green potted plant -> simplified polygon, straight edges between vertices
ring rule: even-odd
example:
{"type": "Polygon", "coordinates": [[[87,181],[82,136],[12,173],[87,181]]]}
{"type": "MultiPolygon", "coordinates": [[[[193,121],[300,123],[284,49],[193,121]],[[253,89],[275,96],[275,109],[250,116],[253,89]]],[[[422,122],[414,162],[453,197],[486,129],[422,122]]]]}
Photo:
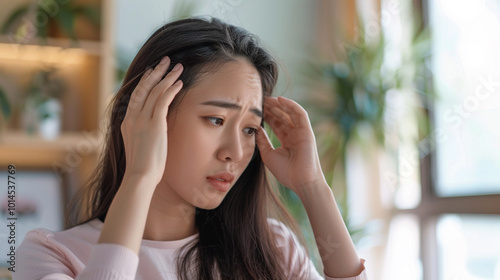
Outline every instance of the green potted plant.
{"type": "MultiPolygon", "coordinates": [[[[20,6],[9,15],[7,17],[1,28],[1,34],[7,34],[14,35],[14,39],[18,42],[24,42],[36,36],[45,39],[50,36],[57,37],[65,36],[74,41],[81,39],[79,35],[80,25],[89,25],[98,30],[100,23],[100,8],[99,3],[76,4],[72,1],[62,4],[55,1],[51,2],[50,5],[42,1],[33,1],[20,6]]],[[[94,30],[91,32],[82,32],[88,34],[99,34],[94,30]]],[[[85,35],[85,38],[89,36],[94,37],[85,39],[99,39],[92,35],[85,35]]]]}
{"type": "Polygon", "coordinates": [[[4,130],[11,115],[11,106],[6,94],[3,88],[1,86],[0,88],[0,107],[1,111],[0,118],[0,135],[2,134],[4,130]]]}
{"type": "Polygon", "coordinates": [[[57,76],[57,69],[53,68],[48,68],[39,71],[34,74],[30,87],[25,97],[23,116],[23,125],[28,134],[33,134],[37,133],[46,139],[54,139],[59,135],[61,128],[61,115],[62,107],[61,102],[62,94],[66,91],[67,86],[63,79],[57,76]]]}
{"type": "MultiPolygon", "coordinates": [[[[360,36],[359,41],[346,46],[339,53],[340,60],[335,62],[327,61],[304,63],[302,76],[307,89],[316,88],[316,94],[307,94],[301,102],[307,108],[317,136],[319,150],[325,175],[332,186],[340,209],[349,231],[355,243],[361,239],[369,229],[361,225],[355,225],[351,223],[349,211],[347,185],[347,154],[350,146],[362,150],[384,148],[385,142],[385,116],[387,93],[391,90],[398,89],[402,92],[415,92],[419,94],[422,100],[432,97],[432,90],[420,82],[428,55],[430,37],[427,29],[419,29],[414,35],[409,55],[403,58],[402,66],[393,73],[382,72],[385,53],[385,42],[383,34],[373,37],[371,41],[367,42],[365,36],[360,36]]],[[[426,129],[427,117],[425,110],[415,111],[420,128],[426,129]]],[[[361,30],[360,34],[367,34],[361,30]]],[[[357,25],[363,27],[363,23],[357,25]]]]}

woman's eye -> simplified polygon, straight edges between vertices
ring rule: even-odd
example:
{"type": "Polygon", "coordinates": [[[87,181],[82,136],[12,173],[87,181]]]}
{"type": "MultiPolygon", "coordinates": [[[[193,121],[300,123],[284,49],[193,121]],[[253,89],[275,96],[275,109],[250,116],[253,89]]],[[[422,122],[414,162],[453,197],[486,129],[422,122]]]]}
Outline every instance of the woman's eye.
{"type": "Polygon", "coordinates": [[[218,126],[224,125],[223,124],[223,120],[222,118],[212,117],[206,117],[207,120],[210,121],[213,125],[218,126]]]}
{"type": "Polygon", "coordinates": [[[251,135],[255,135],[257,131],[257,129],[253,128],[246,128],[243,130],[246,134],[251,135]]]}

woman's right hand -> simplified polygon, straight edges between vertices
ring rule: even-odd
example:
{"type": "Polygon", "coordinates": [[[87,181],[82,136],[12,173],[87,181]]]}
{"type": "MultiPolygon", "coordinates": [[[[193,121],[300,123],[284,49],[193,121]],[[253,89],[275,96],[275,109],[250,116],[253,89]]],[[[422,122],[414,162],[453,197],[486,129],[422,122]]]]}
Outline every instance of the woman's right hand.
{"type": "Polygon", "coordinates": [[[121,125],[121,131],[124,143],[126,158],[126,175],[152,176],[149,178],[158,184],[163,175],[167,156],[167,117],[169,106],[176,95],[181,89],[183,85],[182,80],[177,80],[183,69],[182,65],[178,64],[162,79],[170,64],[170,58],[164,57],[160,63],[153,69],[147,70],[132,93],[124,119],[121,125]]]}

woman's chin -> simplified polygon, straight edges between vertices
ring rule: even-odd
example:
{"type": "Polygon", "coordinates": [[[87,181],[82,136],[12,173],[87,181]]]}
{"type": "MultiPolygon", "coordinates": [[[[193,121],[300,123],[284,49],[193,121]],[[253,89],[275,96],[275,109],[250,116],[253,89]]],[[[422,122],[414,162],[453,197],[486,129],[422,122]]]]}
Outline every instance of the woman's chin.
{"type": "Polygon", "coordinates": [[[220,205],[227,195],[227,191],[219,191],[212,188],[206,188],[201,190],[195,191],[194,195],[189,199],[192,205],[201,209],[212,210],[216,208],[220,205]]]}
{"type": "Polygon", "coordinates": [[[215,199],[211,201],[207,201],[206,203],[196,205],[196,207],[201,209],[208,210],[213,210],[219,206],[222,202],[222,200],[215,200],[215,199]]]}

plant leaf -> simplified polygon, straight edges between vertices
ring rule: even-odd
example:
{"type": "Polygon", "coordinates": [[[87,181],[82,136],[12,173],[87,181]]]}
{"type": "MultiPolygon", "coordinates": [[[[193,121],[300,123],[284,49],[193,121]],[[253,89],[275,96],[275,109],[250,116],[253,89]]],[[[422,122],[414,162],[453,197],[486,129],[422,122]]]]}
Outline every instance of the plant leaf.
{"type": "Polygon", "coordinates": [[[0,86],[0,106],[2,114],[4,117],[4,119],[6,119],[10,118],[11,112],[11,107],[8,99],[7,98],[5,91],[0,86]]]}
{"type": "Polygon", "coordinates": [[[95,27],[99,28],[101,24],[101,11],[99,5],[84,5],[73,8],[76,15],[81,15],[85,18],[90,22],[95,25],[95,27]]]}
{"type": "Polygon", "coordinates": [[[61,6],[59,11],[56,15],[55,17],[59,25],[63,31],[67,34],[70,39],[75,40],[77,39],[76,36],[74,29],[75,13],[68,5],[63,5],[65,6],[61,6]]]}
{"type": "Polygon", "coordinates": [[[29,10],[29,5],[24,5],[13,11],[15,12],[11,13],[2,26],[1,33],[3,34],[7,34],[12,27],[21,20],[21,18],[27,14],[29,10]]]}

